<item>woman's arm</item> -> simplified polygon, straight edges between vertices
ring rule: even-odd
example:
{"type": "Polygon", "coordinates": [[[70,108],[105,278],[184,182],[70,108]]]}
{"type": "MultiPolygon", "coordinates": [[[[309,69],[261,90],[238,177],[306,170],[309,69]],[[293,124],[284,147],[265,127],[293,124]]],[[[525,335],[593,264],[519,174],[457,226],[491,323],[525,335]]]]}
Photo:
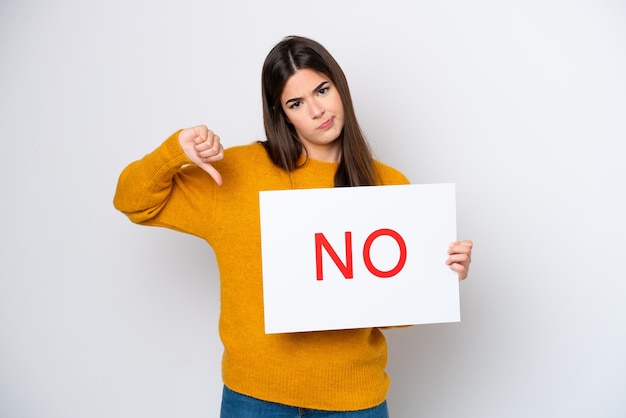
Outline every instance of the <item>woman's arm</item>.
{"type": "Polygon", "coordinates": [[[130,220],[136,223],[168,227],[197,235],[201,232],[198,220],[200,215],[206,220],[212,200],[211,189],[222,182],[221,176],[210,163],[223,159],[223,148],[218,137],[204,126],[200,126],[175,132],[156,149],[142,158],[128,165],[122,172],[119,178],[113,204],[116,208],[128,216],[130,220]],[[207,178],[206,172],[214,179],[207,178]]]}

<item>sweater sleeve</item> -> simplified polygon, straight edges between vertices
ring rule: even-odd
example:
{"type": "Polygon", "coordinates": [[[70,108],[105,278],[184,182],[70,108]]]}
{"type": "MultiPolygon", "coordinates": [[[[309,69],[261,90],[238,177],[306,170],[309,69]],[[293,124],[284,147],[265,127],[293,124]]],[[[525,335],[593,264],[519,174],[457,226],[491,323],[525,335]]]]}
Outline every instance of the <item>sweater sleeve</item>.
{"type": "Polygon", "coordinates": [[[168,138],[156,149],[142,158],[129,164],[122,172],[118,180],[117,187],[113,202],[115,208],[125,214],[132,222],[145,225],[160,226],[204,237],[206,232],[205,228],[208,222],[199,222],[199,219],[208,218],[213,194],[211,190],[214,184],[206,173],[193,164],[184,153],[178,142],[178,130],[168,138]]]}

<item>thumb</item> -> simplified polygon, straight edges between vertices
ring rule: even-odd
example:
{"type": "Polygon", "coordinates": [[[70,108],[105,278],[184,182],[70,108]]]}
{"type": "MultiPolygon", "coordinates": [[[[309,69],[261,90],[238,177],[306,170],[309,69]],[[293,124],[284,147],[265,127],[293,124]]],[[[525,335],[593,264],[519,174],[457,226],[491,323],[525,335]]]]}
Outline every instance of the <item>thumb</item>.
{"type": "Polygon", "coordinates": [[[213,165],[209,163],[203,163],[199,165],[199,166],[212,177],[219,186],[221,186],[223,182],[223,180],[221,175],[213,165]]]}

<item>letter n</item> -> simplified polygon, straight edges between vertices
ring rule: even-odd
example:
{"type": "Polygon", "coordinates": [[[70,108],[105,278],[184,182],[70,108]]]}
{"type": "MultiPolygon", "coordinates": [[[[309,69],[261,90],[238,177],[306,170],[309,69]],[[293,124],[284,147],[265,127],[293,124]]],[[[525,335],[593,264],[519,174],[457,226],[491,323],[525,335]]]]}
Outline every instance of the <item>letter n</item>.
{"type": "Polygon", "coordinates": [[[345,232],[345,246],[346,262],[344,265],[339,257],[324,235],[323,233],[315,233],[315,254],[316,260],[317,280],[323,280],[322,253],[322,247],[325,249],[341,272],[345,279],[353,279],[352,247],[351,232],[345,232]]]}

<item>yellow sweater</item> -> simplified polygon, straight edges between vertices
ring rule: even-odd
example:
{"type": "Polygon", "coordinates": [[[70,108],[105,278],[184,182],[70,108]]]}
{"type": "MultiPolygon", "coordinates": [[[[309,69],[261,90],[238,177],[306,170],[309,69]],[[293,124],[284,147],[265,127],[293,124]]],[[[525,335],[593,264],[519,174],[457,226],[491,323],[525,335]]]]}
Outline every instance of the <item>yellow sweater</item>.
{"type": "MultiPolygon", "coordinates": [[[[268,190],[332,187],[337,164],[310,160],[301,168],[289,173],[275,166],[268,157],[262,145],[257,143],[226,149],[224,159],[214,164],[223,177],[223,186],[218,186],[206,173],[189,161],[179,145],[176,132],[153,152],[127,166],[120,176],[114,202],[115,207],[136,223],[165,227],[195,235],[207,241],[215,253],[220,272],[220,288],[221,308],[219,329],[224,348],[222,367],[223,382],[232,390],[260,399],[306,408],[341,411],[365,409],[379,404],[385,400],[390,381],[386,373],[387,349],[383,333],[376,328],[304,333],[266,335],[264,331],[259,209],[258,192],[268,190]]],[[[383,184],[405,184],[409,181],[399,171],[376,161],[376,166],[383,184]]]]}

